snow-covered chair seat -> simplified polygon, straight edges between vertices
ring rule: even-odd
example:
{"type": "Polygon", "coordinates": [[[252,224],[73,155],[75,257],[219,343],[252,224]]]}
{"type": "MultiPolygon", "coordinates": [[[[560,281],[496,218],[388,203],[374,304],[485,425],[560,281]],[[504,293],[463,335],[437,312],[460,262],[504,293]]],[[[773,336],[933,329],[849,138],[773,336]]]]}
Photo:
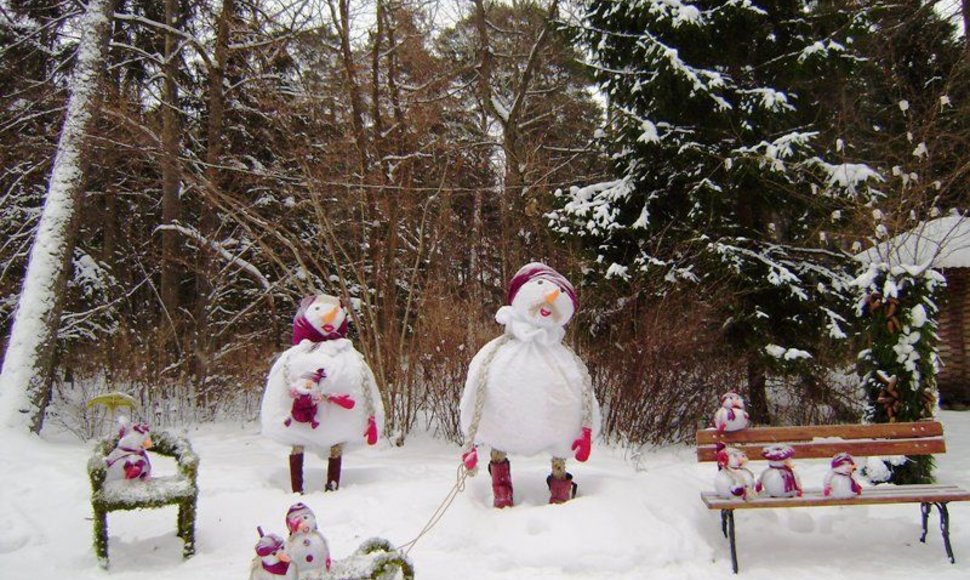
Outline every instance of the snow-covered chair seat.
{"type": "Polygon", "coordinates": [[[109,437],[98,443],[87,465],[92,488],[95,552],[102,566],[108,567],[108,539],[107,514],[112,511],[154,508],[178,504],[177,534],[184,542],[183,555],[186,559],[195,553],[195,520],[198,491],[197,482],[199,459],[186,438],[161,431],[153,431],[151,436],[154,444],[150,451],[154,453],[174,458],[179,469],[176,475],[151,478],[145,481],[135,480],[105,481],[107,472],[105,458],[117,445],[118,437],[109,437]]]}
{"type": "Polygon", "coordinates": [[[343,559],[335,560],[329,572],[320,571],[319,576],[309,575],[302,575],[300,580],[327,580],[331,579],[352,580],[414,580],[414,569],[409,559],[391,546],[387,540],[380,538],[373,538],[365,541],[351,556],[343,559]]]}

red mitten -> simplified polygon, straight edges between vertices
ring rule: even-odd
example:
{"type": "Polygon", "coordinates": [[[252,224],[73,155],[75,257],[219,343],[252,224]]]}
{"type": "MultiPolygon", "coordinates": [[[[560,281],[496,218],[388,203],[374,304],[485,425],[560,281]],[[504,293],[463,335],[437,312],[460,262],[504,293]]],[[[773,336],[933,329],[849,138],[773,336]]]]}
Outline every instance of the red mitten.
{"type": "Polygon", "coordinates": [[[584,462],[588,459],[591,451],[591,429],[588,427],[583,427],[581,436],[573,442],[571,449],[576,452],[575,457],[576,461],[584,462]]]}
{"type": "Polygon", "coordinates": [[[825,486],[823,489],[823,496],[827,497],[831,495],[831,490],[832,492],[831,486],[825,486]]]}
{"type": "Polygon", "coordinates": [[[478,459],[477,450],[477,446],[473,446],[470,450],[462,454],[462,461],[467,470],[470,471],[474,470],[476,468],[478,459]]]}
{"type": "Polygon", "coordinates": [[[331,568],[332,562],[331,558],[329,557],[326,558],[325,564],[326,570],[329,572],[331,568]]]}
{"type": "Polygon", "coordinates": [[[374,416],[370,416],[368,419],[368,426],[365,432],[365,437],[368,445],[376,445],[378,438],[376,420],[374,416]]]}
{"type": "Polygon", "coordinates": [[[143,466],[140,464],[130,463],[126,463],[123,468],[125,473],[125,479],[135,479],[139,478],[143,470],[143,466]]]}
{"type": "Polygon", "coordinates": [[[351,396],[346,394],[340,395],[328,395],[327,398],[328,401],[345,409],[353,409],[356,403],[351,396]]]}

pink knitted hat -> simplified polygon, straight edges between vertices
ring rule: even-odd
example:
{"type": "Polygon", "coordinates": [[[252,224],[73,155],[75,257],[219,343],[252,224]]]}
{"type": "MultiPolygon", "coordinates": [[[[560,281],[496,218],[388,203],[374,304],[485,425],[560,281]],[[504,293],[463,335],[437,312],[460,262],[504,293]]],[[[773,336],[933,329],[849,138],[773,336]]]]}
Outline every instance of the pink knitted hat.
{"type": "Polygon", "coordinates": [[[846,463],[855,465],[854,459],[851,455],[846,452],[841,452],[836,454],[831,461],[831,467],[835,468],[846,463]]]}
{"type": "Polygon", "coordinates": [[[578,310],[578,302],[575,290],[572,284],[562,275],[552,268],[544,264],[536,262],[532,262],[520,268],[513,277],[509,284],[507,299],[507,303],[511,304],[519,290],[525,283],[535,279],[539,279],[551,282],[558,285],[569,297],[573,304],[574,310],[578,310]]]}
{"type": "Polygon", "coordinates": [[[281,537],[273,533],[263,535],[261,528],[257,528],[260,534],[260,538],[255,548],[257,555],[261,557],[267,556],[283,548],[284,542],[281,537]]]}
{"type": "Polygon", "coordinates": [[[762,457],[770,461],[783,461],[790,458],[794,455],[794,450],[791,446],[781,445],[772,445],[764,448],[762,451],[762,457]]]}
{"type": "MultiPolygon", "coordinates": [[[[308,339],[312,342],[321,342],[341,338],[345,338],[348,330],[349,322],[349,316],[345,318],[341,326],[329,334],[323,335],[312,325],[306,317],[306,312],[309,307],[319,296],[315,295],[305,297],[301,302],[293,320],[293,334],[292,343],[295,345],[300,343],[304,339],[308,339]]],[[[343,306],[342,300],[332,297],[336,300],[343,306]]]]}

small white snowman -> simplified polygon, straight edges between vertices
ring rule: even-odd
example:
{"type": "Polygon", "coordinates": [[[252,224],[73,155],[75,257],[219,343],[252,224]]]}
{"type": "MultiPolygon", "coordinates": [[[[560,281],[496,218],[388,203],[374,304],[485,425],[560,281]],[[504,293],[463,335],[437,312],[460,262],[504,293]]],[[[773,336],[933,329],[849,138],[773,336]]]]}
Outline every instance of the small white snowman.
{"type": "Polygon", "coordinates": [[[545,264],[531,263],[520,268],[510,281],[506,305],[499,309],[494,319],[505,328],[503,335],[486,344],[471,361],[460,405],[460,421],[466,444],[462,459],[469,472],[474,473],[478,460],[477,445],[482,444],[492,447],[488,469],[492,479],[493,505],[499,508],[513,506],[513,490],[508,453],[529,456],[545,454],[551,455],[551,473],[546,479],[550,494],[549,503],[562,503],[574,497],[577,487],[566,467],[566,458],[572,454],[580,463],[586,461],[600,426],[600,412],[585,363],[563,342],[566,325],[572,317],[578,304],[574,287],[564,276],[545,264]]]}
{"type": "Polygon", "coordinates": [[[827,497],[840,498],[850,498],[862,494],[862,487],[853,475],[857,468],[856,464],[852,456],[845,452],[841,452],[832,457],[830,470],[826,475],[823,481],[823,495],[827,497]]]}
{"type": "Polygon", "coordinates": [[[151,474],[151,464],[147,450],[153,446],[147,425],[143,423],[130,424],[126,417],[119,417],[119,440],[115,448],[105,458],[107,470],[106,481],[125,480],[139,480],[143,481],[149,479],[151,474]]]}
{"type": "Polygon", "coordinates": [[[324,487],[329,491],[339,489],[343,455],[346,450],[364,445],[374,445],[378,442],[384,419],[384,411],[374,375],[363,357],[346,337],[349,325],[349,314],[338,296],[317,295],[304,298],[293,319],[293,346],[283,353],[270,370],[261,404],[260,418],[263,435],[291,448],[289,459],[291,487],[294,492],[303,493],[304,449],[310,450],[328,458],[327,477],[324,487]]]}
{"type": "Polygon", "coordinates": [[[773,497],[802,497],[803,491],[799,477],[795,472],[791,463],[791,458],[794,454],[794,450],[791,446],[779,445],[772,445],[762,449],[762,456],[769,461],[769,465],[761,474],[755,488],[757,493],[773,497]]]}
{"type": "Polygon", "coordinates": [[[715,477],[714,484],[715,490],[718,495],[726,499],[742,499],[747,500],[756,496],[754,475],[746,466],[748,458],[744,452],[734,447],[727,447],[719,443],[717,447],[717,461],[719,469],[715,477]]]}
{"type": "Polygon", "coordinates": [[[286,515],[286,526],[290,533],[286,546],[286,550],[292,561],[296,565],[299,576],[304,578],[330,570],[331,562],[329,547],[325,537],[319,532],[315,515],[309,507],[302,503],[297,503],[290,507],[286,515]]]}
{"type": "Polygon", "coordinates": [[[743,430],[748,426],[749,416],[745,409],[743,399],[735,391],[730,391],[723,394],[720,398],[720,406],[716,412],[714,418],[713,423],[718,432],[731,432],[743,430]]]}
{"type": "Polygon", "coordinates": [[[261,528],[257,528],[260,535],[259,540],[255,547],[256,555],[251,565],[250,580],[298,580],[298,573],[296,567],[291,564],[291,559],[285,549],[283,539],[275,533],[264,534],[261,528]]]}

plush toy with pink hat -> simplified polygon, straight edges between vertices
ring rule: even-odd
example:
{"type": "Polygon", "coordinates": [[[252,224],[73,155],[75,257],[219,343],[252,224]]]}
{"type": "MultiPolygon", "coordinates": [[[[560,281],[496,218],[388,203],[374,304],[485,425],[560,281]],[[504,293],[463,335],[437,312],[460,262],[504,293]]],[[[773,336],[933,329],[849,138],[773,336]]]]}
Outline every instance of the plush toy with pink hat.
{"type": "Polygon", "coordinates": [[[261,403],[260,417],[263,435],[292,448],[289,460],[292,491],[303,493],[304,450],[308,449],[328,457],[326,490],[335,490],[339,487],[343,452],[349,448],[377,443],[384,420],[384,410],[374,375],[363,357],[346,337],[349,323],[348,312],[339,298],[327,295],[308,296],[301,302],[293,321],[293,346],[280,356],[271,369],[261,403]]]}
{"type": "Polygon", "coordinates": [[[862,494],[862,487],[853,475],[857,468],[854,458],[846,452],[841,452],[832,457],[830,470],[826,475],[823,481],[823,495],[827,497],[840,498],[850,498],[862,494]]]}
{"type": "Polygon", "coordinates": [[[324,536],[319,532],[315,515],[309,507],[302,503],[298,503],[291,506],[286,515],[286,525],[290,534],[286,544],[286,550],[301,577],[315,571],[329,571],[331,567],[331,558],[328,544],[324,536]]]}
{"type": "Polygon", "coordinates": [[[744,452],[734,447],[727,447],[719,442],[716,446],[716,456],[718,467],[718,471],[715,477],[714,484],[715,490],[718,495],[726,499],[742,499],[747,500],[755,497],[757,493],[753,474],[746,466],[748,458],[744,452]]]}
{"type": "Polygon", "coordinates": [[[513,490],[508,454],[532,455],[549,454],[552,458],[552,472],[547,478],[551,503],[562,503],[574,497],[577,488],[566,468],[566,458],[571,455],[579,462],[586,461],[600,426],[600,412],[585,363],[563,341],[566,325],[575,313],[578,304],[573,286],[565,277],[545,264],[530,263],[520,269],[511,280],[508,291],[508,304],[499,309],[495,318],[504,328],[503,335],[486,344],[471,361],[460,405],[461,428],[465,436],[464,464],[473,474],[478,461],[477,445],[487,445],[492,449],[489,463],[495,507],[507,507],[513,505],[513,490]]]}
{"type": "Polygon", "coordinates": [[[257,528],[260,537],[255,547],[256,554],[251,567],[250,580],[298,580],[299,576],[296,567],[292,565],[290,557],[285,548],[283,539],[274,533],[264,534],[262,528],[257,528]]]}
{"type": "Polygon", "coordinates": [[[153,445],[147,424],[141,423],[131,424],[128,419],[122,416],[119,420],[119,439],[117,445],[104,459],[107,467],[105,481],[124,480],[148,480],[151,475],[151,463],[147,451],[153,445]]]}
{"type": "Polygon", "coordinates": [[[801,497],[803,492],[799,477],[794,470],[791,460],[794,454],[794,450],[791,446],[781,445],[772,445],[762,449],[762,457],[768,460],[769,465],[761,474],[756,485],[756,492],[772,497],[801,497]]]}
{"type": "Polygon", "coordinates": [[[745,409],[744,401],[736,392],[730,391],[720,396],[720,406],[715,413],[713,423],[718,432],[730,432],[743,430],[748,426],[749,416],[745,409]]]}

